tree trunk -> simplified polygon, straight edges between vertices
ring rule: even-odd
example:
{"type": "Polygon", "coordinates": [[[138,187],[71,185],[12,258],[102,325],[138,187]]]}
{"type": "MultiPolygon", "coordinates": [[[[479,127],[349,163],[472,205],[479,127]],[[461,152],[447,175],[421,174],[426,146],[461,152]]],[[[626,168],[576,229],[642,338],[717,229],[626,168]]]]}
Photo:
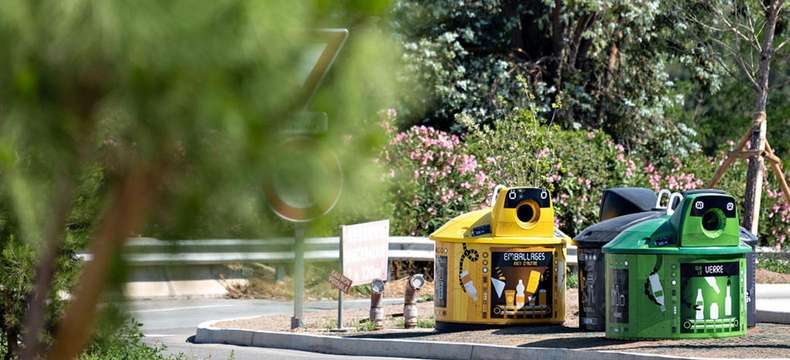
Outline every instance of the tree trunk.
{"type": "Polygon", "coordinates": [[[758,155],[753,155],[749,158],[748,165],[744,207],[743,226],[756,235],[758,231],[762,189],[764,177],[764,159],[761,153],[765,150],[767,122],[765,110],[767,101],[770,66],[770,62],[773,55],[773,46],[774,34],[779,12],[782,10],[783,0],[775,0],[768,8],[759,67],[756,79],[758,87],[753,120],[750,151],[759,151],[758,155]]]}
{"type": "Polygon", "coordinates": [[[556,66],[555,75],[555,86],[557,90],[557,94],[562,89],[562,78],[564,51],[564,43],[563,39],[564,35],[564,28],[561,16],[562,6],[562,0],[554,0],[554,7],[550,15],[552,24],[552,55],[555,59],[552,63],[556,66]]]}
{"type": "Polygon", "coordinates": [[[92,333],[98,303],[108,277],[107,271],[113,256],[119,251],[128,236],[141,226],[155,198],[164,177],[167,162],[163,160],[154,166],[139,164],[133,167],[129,172],[112,191],[110,205],[102,216],[102,220],[93,237],[90,249],[93,259],[85,265],[80,274],[73,300],[68,305],[59,326],[55,340],[47,358],[51,360],[70,360],[76,358],[88,342],[92,333]]]}
{"type": "Polygon", "coordinates": [[[507,18],[514,18],[517,24],[511,31],[510,43],[512,49],[524,49],[524,42],[522,34],[523,28],[522,30],[521,17],[518,11],[518,4],[516,0],[510,0],[504,3],[504,13],[507,18]]]}
{"type": "MultiPolygon", "coordinates": [[[[611,80],[616,69],[617,61],[619,53],[619,49],[618,45],[619,41],[622,37],[622,31],[616,30],[614,34],[608,57],[606,72],[603,75],[603,80],[599,92],[598,101],[595,120],[598,126],[602,125],[604,123],[603,116],[604,109],[610,99],[609,93],[611,80]]],[[[618,19],[618,25],[622,22],[618,19]]]]}
{"type": "Polygon", "coordinates": [[[56,189],[57,193],[53,206],[53,213],[46,231],[44,247],[35,269],[35,284],[27,311],[25,322],[25,346],[19,359],[35,359],[39,357],[44,349],[40,336],[45,327],[48,315],[46,301],[49,295],[58,265],[57,261],[62,249],[65,238],[65,230],[68,213],[71,206],[73,190],[73,183],[69,174],[61,174],[61,179],[56,189]]]}

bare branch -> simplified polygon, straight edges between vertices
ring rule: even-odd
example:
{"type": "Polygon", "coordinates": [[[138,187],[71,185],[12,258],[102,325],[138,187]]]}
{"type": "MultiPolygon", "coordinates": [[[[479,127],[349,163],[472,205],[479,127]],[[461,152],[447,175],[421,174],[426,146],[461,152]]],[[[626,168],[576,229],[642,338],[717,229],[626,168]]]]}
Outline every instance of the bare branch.
{"type": "Polygon", "coordinates": [[[731,54],[735,61],[737,63],[749,82],[756,88],[754,89],[760,89],[753,74],[753,69],[748,66],[744,61],[738,49],[735,49],[726,44],[725,42],[715,38],[710,39],[715,42],[720,46],[731,54]]]}
{"type": "Polygon", "coordinates": [[[718,32],[725,32],[728,30],[721,28],[717,27],[700,20],[696,17],[690,14],[687,14],[686,18],[691,21],[700,26],[704,28],[718,32]]]}
{"type": "Polygon", "coordinates": [[[722,58],[723,57],[715,56],[713,58],[730,77],[736,78],[738,77],[736,73],[731,69],[727,63],[726,64],[722,58]]]}
{"type": "Polygon", "coordinates": [[[737,26],[728,20],[728,15],[723,13],[721,9],[715,6],[711,7],[716,14],[719,20],[723,22],[729,30],[739,38],[745,41],[758,51],[762,51],[760,47],[759,42],[754,42],[747,36],[740,31],[737,26]]]}
{"type": "Polygon", "coordinates": [[[778,53],[784,45],[786,45],[790,39],[786,39],[775,48],[775,53],[778,53]]]}
{"type": "MultiPolygon", "coordinates": [[[[753,17],[749,15],[751,15],[751,10],[749,7],[749,3],[747,0],[744,4],[746,8],[746,17],[748,22],[748,26],[744,25],[748,30],[751,37],[750,41],[757,45],[758,51],[762,51],[758,37],[757,31],[755,31],[755,26],[753,17]]],[[[762,26],[760,31],[762,31],[762,26]]]]}

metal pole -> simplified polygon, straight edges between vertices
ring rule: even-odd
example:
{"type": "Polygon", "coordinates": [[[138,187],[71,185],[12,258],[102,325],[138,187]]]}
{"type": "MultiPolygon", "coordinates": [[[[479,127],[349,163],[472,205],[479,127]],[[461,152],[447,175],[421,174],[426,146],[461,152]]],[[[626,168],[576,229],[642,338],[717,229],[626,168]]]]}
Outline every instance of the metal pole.
{"type": "Polygon", "coordinates": [[[343,328],[343,305],[344,295],[342,291],[338,289],[338,303],[337,316],[337,320],[336,329],[340,330],[341,329],[343,328]]]}
{"type": "Polygon", "coordinates": [[[303,313],[304,291],[304,225],[297,223],[294,229],[294,239],[295,241],[294,256],[295,254],[293,275],[294,295],[293,299],[294,303],[294,314],[291,320],[291,328],[295,329],[303,327],[303,313]]]}
{"type": "MultiPolygon", "coordinates": [[[[340,331],[343,327],[343,304],[344,296],[342,290],[338,289],[338,295],[337,318],[336,329],[340,331]]],[[[346,226],[341,226],[341,230],[339,246],[339,257],[340,273],[343,274],[344,268],[343,263],[344,257],[343,248],[344,244],[343,233],[344,233],[343,228],[346,226]]]]}

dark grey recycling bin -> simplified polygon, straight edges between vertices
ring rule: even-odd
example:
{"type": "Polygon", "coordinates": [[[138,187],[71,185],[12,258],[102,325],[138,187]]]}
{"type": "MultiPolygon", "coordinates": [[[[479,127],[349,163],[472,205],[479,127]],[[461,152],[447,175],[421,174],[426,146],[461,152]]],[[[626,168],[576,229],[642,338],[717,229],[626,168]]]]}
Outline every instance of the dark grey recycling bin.
{"type": "Polygon", "coordinates": [[[574,238],[577,249],[579,296],[579,322],[581,330],[600,331],[605,330],[605,261],[601,248],[625,229],[635,224],[661,215],[664,211],[651,211],[656,204],[657,196],[652,190],[643,188],[613,188],[604,190],[601,201],[600,214],[601,221],[585,229],[574,238]]]}
{"type": "Polygon", "coordinates": [[[621,216],[607,220],[591,226],[582,231],[574,240],[577,247],[579,296],[579,325],[581,329],[592,331],[605,331],[605,266],[604,255],[601,248],[627,228],[639,223],[663,215],[666,211],[647,211],[638,213],[621,216]]]}
{"type": "Polygon", "coordinates": [[[747,325],[749,327],[754,327],[756,324],[756,267],[756,247],[758,244],[758,238],[742,227],[740,229],[740,240],[744,243],[752,248],[752,252],[747,254],[746,255],[746,264],[747,268],[746,279],[747,325]]]}

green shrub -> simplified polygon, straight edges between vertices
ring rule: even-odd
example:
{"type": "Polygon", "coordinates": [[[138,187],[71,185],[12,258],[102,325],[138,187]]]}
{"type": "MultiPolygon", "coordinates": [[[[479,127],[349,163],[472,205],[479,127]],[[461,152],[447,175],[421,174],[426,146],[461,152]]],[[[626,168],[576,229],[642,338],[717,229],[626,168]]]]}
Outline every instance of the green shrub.
{"type": "Polygon", "coordinates": [[[578,287],[578,276],[577,274],[573,274],[572,275],[570,271],[568,271],[566,286],[566,288],[570,289],[574,289],[578,287]]]}
{"type": "Polygon", "coordinates": [[[542,126],[532,110],[523,110],[496,122],[491,126],[477,126],[470,124],[473,130],[467,139],[473,154],[482,160],[482,168],[493,182],[507,186],[524,185],[545,187],[551,192],[558,226],[572,235],[598,220],[598,209],[601,191],[606,187],[630,185],[640,182],[640,175],[637,170],[640,164],[637,159],[628,158],[623,147],[615,144],[609,136],[599,131],[585,131],[563,130],[557,126],[542,126]]]}
{"type": "Polygon", "coordinates": [[[757,266],[758,268],[780,273],[790,274],[790,260],[776,259],[762,259],[757,262],[757,266]]]}
{"type": "Polygon", "coordinates": [[[677,63],[689,64],[689,77],[696,83],[718,83],[714,62],[707,54],[684,49],[685,42],[697,43],[688,33],[676,30],[682,23],[673,6],[656,1],[641,2],[610,0],[568,2],[483,0],[479,1],[438,0],[434,1],[396,0],[393,7],[393,27],[402,46],[405,78],[419,85],[408,84],[411,90],[403,94],[403,125],[426,124],[442,129],[465,130],[461,120],[490,124],[514,111],[534,107],[546,123],[558,123],[565,129],[600,129],[615,137],[618,143],[675,153],[698,147],[693,141],[694,131],[680,125],[665,112],[681,103],[688,94],[698,94],[697,88],[678,89],[674,83],[677,63]],[[613,50],[617,55],[615,63],[609,57],[613,50]]]}
{"type": "Polygon", "coordinates": [[[418,319],[416,325],[417,328],[431,328],[431,329],[435,327],[435,319],[431,318],[427,319],[418,319]]]}
{"type": "Polygon", "coordinates": [[[110,307],[103,312],[101,320],[98,322],[96,332],[92,343],[80,357],[80,360],[181,360],[186,358],[183,354],[173,356],[164,354],[165,346],[160,344],[149,346],[143,342],[143,334],[140,328],[141,324],[127,315],[114,308],[110,307]]]}
{"type": "Polygon", "coordinates": [[[361,332],[366,332],[373,331],[377,330],[374,322],[369,321],[369,319],[365,319],[365,320],[360,321],[357,325],[355,330],[361,332]]]}

